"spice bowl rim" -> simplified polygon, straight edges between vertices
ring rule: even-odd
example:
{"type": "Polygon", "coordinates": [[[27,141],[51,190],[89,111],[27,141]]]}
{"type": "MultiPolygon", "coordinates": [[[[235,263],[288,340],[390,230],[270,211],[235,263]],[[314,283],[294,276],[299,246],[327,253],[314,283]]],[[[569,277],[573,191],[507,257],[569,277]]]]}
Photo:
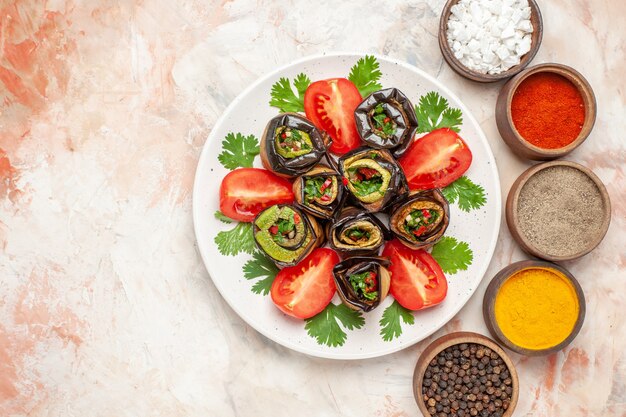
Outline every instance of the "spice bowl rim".
{"type": "Polygon", "coordinates": [[[531,36],[531,49],[521,57],[520,63],[498,74],[486,74],[471,69],[462,64],[454,55],[447,39],[447,28],[452,6],[458,3],[461,0],[447,0],[440,17],[438,39],[440,49],[445,60],[452,69],[458,74],[470,80],[483,83],[487,83],[496,82],[513,76],[521,71],[528,66],[539,50],[542,41],[543,33],[543,24],[541,12],[537,3],[535,0],[527,0],[531,9],[531,15],[530,19],[533,26],[533,32],[531,36]]]}
{"type": "Polygon", "coordinates": [[[582,288],[577,280],[568,270],[561,266],[550,262],[537,260],[522,260],[509,265],[500,270],[492,279],[488,285],[484,295],[482,308],[484,321],[491,335],[499,342],[514,352],[527,356],[542,356],[557,352],[569,345],[575,338],[581,330],[586,314],[586,302],[582,288]],[[562,274],[572,285],[575,291],[579,307],[577,319],[571,332],[562,342],[552,347],[541,349],[531,349],[525,348],[514,343],[503,334],[495,318],[495,302],[497,294],[504,283],[512,276],[521,271],[534,268],[551,269],[556,270],[562,274]]]}
{"type": "Polygon", "coordinates": [[[497,98],[495,115],[497,127],[502,138],[512,151],[524,158],[535,160],[552,160],[567,155],[583,143],[589,136],[595,124],[597,113],[597,102],[594,91],[587,79],[579,72],[573,68],[563,64],[549,62],[532,66],[523,70],[508,81],[501,89],[497,98]],[[542,72],[556,73],[569,80],[577,89],[582,97],[585,110],[585,117],[582,128],[577,138],[564,147],[553,149],[539,147],[526,140],[518,131],[513,121],[511,108],[513,97],[521,83],[530,76],[542,72]]]}
{"type": "Polygon", "coordinates": [[[507,225],[512,236],[524,251],[532,255],[542,259],[554,262],[566,261],[579,258],[587,254],[597,247],[604,238],[608,230],[611,219],[611,205],[608,193],[604,184],[589,168],[574,162],[566,160],[556,160],[541,163],[530,167],[521,174],[515,181],[511,187],[507,197],[505,208],[505,214],[507,225]],[[534,246],[526,237],[520,226],[518,214],[519,195],[529,179],[542,170],[555,166],[563,166],[577,169],[589,177],[594,183],[599,190],[604,208],[603,217],[604,215],[601,231],[594,240],[590,240],[585,248],[576,253],[562,256],[554,255],[543,252],[534,246]]]}
{"type": "Polygon", "coordinates": [[[517,405],[519,394],[519,381],[517,372],[511,359],[504,349],[495,341],[486,336],[478,333],[466,331],[460,331],[447,334],[433,341],[423,350],[418,359],[415,367],[412,381],[414,397],[419,409],[425,417],[431,416],[423,399],[421,391],[424,374],[431,360],[446,348],[459,344],[466,343],[471,343],[483,345],[493,350],[502,358],[508,369],[512,380],[512,385],[511,401],[507,410],[503,413],[503,417],[511,417],[517,405]]]}

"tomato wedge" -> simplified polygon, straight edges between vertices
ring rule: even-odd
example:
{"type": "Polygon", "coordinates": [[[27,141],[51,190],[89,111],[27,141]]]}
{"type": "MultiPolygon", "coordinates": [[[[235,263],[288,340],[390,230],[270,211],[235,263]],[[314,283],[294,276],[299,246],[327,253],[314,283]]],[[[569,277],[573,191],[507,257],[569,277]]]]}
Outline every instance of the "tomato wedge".
{"type": "Polygon", "coordinates": [[[445,187],[463,175],[470,165],[472,160],[472,154],[467,145],[457,133],[447,128],[442,128],[433,131],[413,142],[399,161],[404,171],[411,190],[420,190],[445,187]]]}
{"type": "Polygon", "coordinates": [[[332,272],[333,268],[340,260],[336,252],[327,248],[318,248],[296,265],[282,269],[276,276],[271,287],[271,297],[276,306],[285,313],[291,316],[302,319],[310,318],[321,312],[330,302],[336,292],[336,288],[332,272]]]}
{"type": "Polygon", "coordinates": [[[317,127],[327,132],[331,137],[333,141],[330,147],[330,151],[336,154],[343,154],[360,146],[361,140],[356,128],[354,113],[357,106],[362,102],[362,98],[356,86],[346,78],[334,78],[311,83],[304,94],[304,105],[306,116],[317,127]]]}
{"type": "Polygon", "coordinates": [[[417,310],[433,306],[441,302],[446,297],[448,285],[445,276],[441,268],[434,258],[427,252],[423,250],[413,250],[402,244],[397,238],[385,244],[382,256],[389,258],[391,262],[389,269],[391,273],[390,294],[404,307],[411,310],[417,310]]]}
{"type": "Polygon", "coordinates": [[[228,173],[222,181],[220,188],[220,211],[228,217],[238,221],[249,222],[253,221],[257,214],[267,207],[276,204],[292,203],[294,199],[291,182],[276,175],[268,170],[255,168],[241,168],[228,173]]]}

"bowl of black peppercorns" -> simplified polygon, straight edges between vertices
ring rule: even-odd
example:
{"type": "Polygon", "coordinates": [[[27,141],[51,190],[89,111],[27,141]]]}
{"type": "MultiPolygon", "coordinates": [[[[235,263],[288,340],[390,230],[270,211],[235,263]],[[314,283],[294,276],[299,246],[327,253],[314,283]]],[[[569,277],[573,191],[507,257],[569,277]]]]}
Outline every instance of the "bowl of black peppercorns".
{"type": "Polygon", "coordinates": [[[444,336],[431,343],[422,353],[415,368],[413,380],[413,390],[418,407],[425,417],[508,417],[512,415],[518,399],[518,376],[510,359],[503,349],[492,340],[480,334],[469,332],[456,332],[444,336]]]}

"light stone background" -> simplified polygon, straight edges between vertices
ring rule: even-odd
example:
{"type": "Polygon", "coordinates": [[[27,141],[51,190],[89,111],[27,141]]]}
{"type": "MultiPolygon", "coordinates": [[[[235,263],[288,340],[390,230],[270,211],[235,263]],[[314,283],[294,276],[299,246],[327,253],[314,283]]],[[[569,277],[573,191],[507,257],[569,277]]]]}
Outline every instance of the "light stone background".
{"type": "MultiPolygon", "coordinates": [[[[513,242],[503,220],[495,256],[480,288],[456,317],[429,340],[395,354],[376,359],[350,362],[316,359],[292,352],[262,337],[235,315],[218,294],[197,254],[191,216],[191,191],[197,156],[214,123],[231,100],[259,76],[293,60],[311,54],[336,51],[375,52],[406,61],[437,77],[463,100],[481,123],[496,157],[505,196],[514,180],[530,163],[513,156],[498,135],[494,119],[495,97],[502,84],[480,85],[459,78],[442,60],[436,37],[442,1],[216,1],[170,0],[0,1],[0,416],[118,416],[360,416],[395,417],[419,415],[411,390],[412,371],[418,355],[432,338],[459,329],[486,333],[480,308],[487,280],[508,263],[527,258],[513,242]]],[[[567,158],[591,167],[607,186],[613,202],[612,224],[604,241],[591,255],[565,265],[578,277],[587,297],[587,319],[574,344],[557,354],[534,359],[512,355],[520,375],[521,393],[515,416],[626,416],[626,282],[624,164],[626,155],[625,80],[626,2],[605,0],[540,0],[545,29],[542,47],[533,63],[552,61],[571,65],[585,75],[595,89],[599,108],[597,123],[588,141],[567,158]]]]}

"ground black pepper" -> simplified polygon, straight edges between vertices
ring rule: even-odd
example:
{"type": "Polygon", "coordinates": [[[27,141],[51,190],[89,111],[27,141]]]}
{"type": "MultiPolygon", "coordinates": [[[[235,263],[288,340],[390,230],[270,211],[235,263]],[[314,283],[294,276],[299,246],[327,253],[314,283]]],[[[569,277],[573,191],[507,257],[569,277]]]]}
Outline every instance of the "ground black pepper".
{"type": "Polygon", "coordinates": [[[539,171],[529,178],[520,191],[517,210],[518,218],[521,232],[536,249],[552,256],[569,256],[581,252],[602,232],[602,224],[604,220],[604,207],[601,192],[591,178],[583,172],[575,168],[567,166],[552,166],[539,171]]]}
{"type": "Polygon", "coordinates": [[[422,382],[422,391],[423,399],[431,416],[444,417],[456,416],[461,417],[471,416],[492,417],[501,417],[509,407],[512,393],[510,373],[506,365],[496,352],[482,345],[465,343],[448,347],[431,360],[424,374],[424,378],[422,382]]]}

